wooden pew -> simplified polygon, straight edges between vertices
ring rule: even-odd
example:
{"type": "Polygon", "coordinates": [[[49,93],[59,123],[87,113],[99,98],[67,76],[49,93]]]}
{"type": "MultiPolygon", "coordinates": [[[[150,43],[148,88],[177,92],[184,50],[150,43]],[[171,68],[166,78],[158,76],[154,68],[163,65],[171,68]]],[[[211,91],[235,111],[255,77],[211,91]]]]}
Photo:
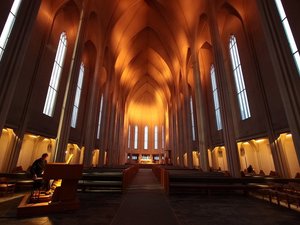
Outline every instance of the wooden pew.
{"type": "Polygon", "coordinates": [[[226,173],[220,172],[201,172],[197,170],[178,169],[174,168],[169,169],[162,167],[157,167],[153,169],[154,173],[159,180],[161,184],[164,188],[165,192],[169,194],[176,193],[191,193],[204,192],[208,193],[217,192],[242,191],[246,194],[251,191],[270,189],[274,184],[285,184],[291,181],[293,181],[296,179],[288,179],[272,177],[268,177],[256,176],[239,178],[229,177],[226,173]]]}
{"type": "Polygon", "coordinates": [[[17,172],[15,173],[0,173],[0,177],[3,177],[7,179],[8,184],[12,184],[15,185],[15,189],[16,191],[25,190],[23,189],[27,190],[32,188],[33,182],[31,174],[24,172],[17,172]]]}
{"type": "Polygon", "coordinates": [[[138,170],[138,166],[136,165],[134,166],[120,166],[116,168],[95,168],[89,169],[84,171],[82,177],[79,181],[78,186],[78,190],[86,192],[86,191],[90,191],[113,192],[120,192],[124,190],[129,184],[138,170]]]}

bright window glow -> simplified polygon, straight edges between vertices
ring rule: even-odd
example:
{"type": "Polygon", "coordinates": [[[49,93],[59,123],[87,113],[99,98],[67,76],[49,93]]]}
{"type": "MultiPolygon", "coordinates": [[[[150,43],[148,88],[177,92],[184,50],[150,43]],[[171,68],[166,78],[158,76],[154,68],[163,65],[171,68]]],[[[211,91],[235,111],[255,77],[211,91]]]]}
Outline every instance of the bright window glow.
{"type": "Polygon", "coordinates": [[[222,128],[221,118],[220,109],[218,94],[216,79],[215,74],[215,70],[213,65],[212,64],[210,72],[211,78],[212,87],[213,95],[214,104],[215,114],[216,120],[217,130],[221,130],[222,128]]]}
{"type": "Polygon", "coordinates": [[[103,94],[101,95],[100,106],[99,115],[98,122],[97,135],[97,139],[100,139],[101,123],[102,119],[103,103],[103,94]]]}
{"type": "Polygon", "coordinates": [[[145,160],[150,160],[151,159],[150,155],[142,155],[142,159],[145,160]]]}
{"type": "Polygon", "coordinates": [[[149,130],[148,126],[145,126],[144,131],[144,149],[148,149],[148,128],[149,130]]]}
{"type": "Polygon", "coordinates": [[[275,0],[276,5],[285,31],[287,37],[291,50],[294,60],[298,70],[298,74],[300,75],[300,57],[298,49],[293,35],[284,9],[282,4],[281,0],[275,0]]]}
{"type": "Polygon", "coordinates": [[[158,127],[157,124],[154,128],[154,149],[158,149],[158,127]]]}
{"type": "Polygon", "coordinates": [[[159,155],[154,155],[153,158],[153,160],[158,161],[159,161],[159,155]]]}
{"type": "Polygon", "coordinates": [[[245,86],[242,69],[238,50],[236,39],[234,35],[231,35],[230,40],[230,44],[229,42],[231,60],[233,69],[236,87],[240,110],[242,120],[244,120],[251,117],[249,105],[245,86]]]}
{"type": "Polygon", "coordinates": [[[78,114],[80,101],[82,89],[82,87],[84,76],[84,65],[85,64],[81,63],[79,74],[77,85],[75,98],[74,103],[72,116],[71,123],[71,127],[75,128],[76,127],[78,114]]]}
{"type": "Polygon", "coordinates": [[[165,143],[165,137],[164,134],[165,136],[164,131],[164,126],[162,126],[162,149],[164,149],[165,143]]]}
{"type": "Polygon", "coordinates": [[[138,127],[139,126],[135,125],[134,134],[134,149],[138,149],[138,127]]]}
{"type": "Polygon", "coordinates": [[[12,6],[5,24],[0,37],[0,61],[1,61],[4,51],[8,41],[10,35],[15,22],[18,11],[22,0],[15,0],[12,6]]]}
{"type": "Polygon", "coordinates": [[[131,127],[129,124],[128,129],[128,149],[130,149],[130,145],[131,145],[130,141],[131,137],[131,127]]]}
{"type": "Polygon", "coordinates": [[[194,142],[196,140],[195,129],[194,113],[193,106],[193,100],[191,96],[190,99],[190,108],[191,116],[192,132],[192,138],[194,142]]]}
{"type": "Polygon", "coordinates": [[[50,81],[47,94],[46,100],[44,106],[43,113],[51,117],[53,116],[58,90],[61,75],[67,47],[67,37],[65,32],[63,32],[60,36],[60,38],[58,46],[54,63],[50,81]]]}

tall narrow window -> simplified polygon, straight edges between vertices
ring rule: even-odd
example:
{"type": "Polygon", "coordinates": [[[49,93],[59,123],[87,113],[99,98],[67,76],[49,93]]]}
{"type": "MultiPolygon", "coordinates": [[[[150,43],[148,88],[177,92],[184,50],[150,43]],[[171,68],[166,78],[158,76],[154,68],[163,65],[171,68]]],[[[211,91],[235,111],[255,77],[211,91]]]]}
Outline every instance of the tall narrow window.
{"type": "Polygon", "coordinates": [[[159,126],[155,125],[154,130],[154,149],[158,149],[158,127],[159,126]]]}
{"type": "Polygon", "coordinates": [[[97,139],[100,139],[101,123],[102,119],[103,103],[103,93],[101,96],[100,104],[99,115],[98,122],[97,135],[97,139]]]}
{"type": "Polygon", "coordinates": [[[144,149],[148,149],[148,128],[149,130],[148,126],[145,126],[144,131],[144,149]]]}
{"type": "Polygon", "coordinates": [[[245,86],[242,69],[239,55],[237,43],[236,39],[234,35],[231,35],[229,45],[230,49],[230,53],[231,59],[234,75],[237,93],[237,97],[238,97],[240,111],[242,120],[244,120],[251,117],[249,105],[245,86]]]}
{"type": "Polygon", "coordinates": [[[165,136],[164,132],[165,134],[164,130],[164,126],[160,127],[162,128],[161,132],[162,130],[162,149],[164,149],[165,143],[165,136]]]}
{"type": "Polygon", "coordinates": [[[131,127],[129,124],[128,129],[128,149],[130,149],[131,145],[131,127]]]}
{"type": "Polygon", "coordinates": [[[12,6],[5,24],[0,37],[0,61],[1,61],[4,51],[10,35],[15,22],[18,11],[22,0],[14,0],[12,6]]]}
{"type": "Polygon", "coordinates": [[[134,134],[134,149],[138,149],[138,127],[139,126],[135,125],[134,134]]]}
{"type": "Polygon", "coordinates": [[[51,76],[46,99],[44,106],[43,113],[51,117],[53,116],[56,100],[59,84],[64,62],[67,46],[67,37],[65,32],[63,32],[60,36],[60,38],[58,46],[54,63],[51,76]]]}
{"type": "Polygon", "coordinates": [[[79,74],[77,85],[75,97],[73,108],[73,110],[71,122],[71,127],[75,128],[76,127],[78,114],[80,101],[82,89],[82,87],[84,76],[84,65],[85,64],[81,63],[79,74]]]}
{"type": "Polygon", "coordinates": [[[192,138],[194,142],[196,140],[195,129],[195,124],[194,115],[193,104],[193,100],[191,96],[190,99],[190,108],[191,116],[192,132],[192,138]]]}
{"type": "Polygon", "coordinates": [[[216,79],[215,74],[215,70],[213,65],[212,64],[210,72],[211,78],[212,87],[213,95],[214,104],[215,114],[216,120],[217,130],[221,130],[222,128],[221,118],[220,109],[218,94],[216,79]]]}
{"type": "Polygon", "coordinates": [[[283,26],[289,43],[294,60],[298,70],[298,74],[300,75],[300,57],[299,53],[294,37],[288,21],[285,11],[282,4],[281,0],[275,0],[276,5],[279,12],[279,13],[281,20],[283,26]]]}

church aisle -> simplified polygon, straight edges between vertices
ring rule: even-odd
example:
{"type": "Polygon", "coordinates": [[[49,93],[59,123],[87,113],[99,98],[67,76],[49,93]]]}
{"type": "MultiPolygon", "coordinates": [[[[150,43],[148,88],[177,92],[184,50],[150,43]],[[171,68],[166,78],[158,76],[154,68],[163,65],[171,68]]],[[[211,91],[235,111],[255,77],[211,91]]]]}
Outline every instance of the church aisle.
{"type": "Polygon", "coordinates": [[[140,169],[127,191],[124,195],[124,198],[119,209],[112,222],[111,225],[142,225],[177,225],[181,224],[172,210],[162,188],[150,169],[140,169]]]}

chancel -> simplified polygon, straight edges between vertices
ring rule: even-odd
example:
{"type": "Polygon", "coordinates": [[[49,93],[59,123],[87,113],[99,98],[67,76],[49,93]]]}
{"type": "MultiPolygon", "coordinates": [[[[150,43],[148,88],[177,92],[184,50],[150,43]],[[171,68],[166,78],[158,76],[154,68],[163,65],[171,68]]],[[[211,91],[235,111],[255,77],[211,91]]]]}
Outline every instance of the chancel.
{"type": "MultiPolygon", "coordinates": [[[[9,217],[34,216],[29,220],[34,224],[41,221],[45,224],[63,224],[88,216],[87,224],[215,224],[235,223],[233,214],[246,216],[243,224],[260,224],[262,217],[270,224],[280,224],[283,219],[288,224],[297,224],[300,216],[300,58],[299,50],[300,42],[299,14],[300,1],[290,0],[64,0],[5,0],[0,2],[0,207],[0,223],[6,223],[9,217]],[[29,171],[33,162],[46,152],[48,156],[46,173],[40,179],[50,180],[52,190],[48,196],[40,187],[36,191],[35,181],[29,171]],[[57,179],[63,180],[57,189],[57,179]],[[68,211],[57,216],[57,211],[68,211]],[[225,207],[233,213],[227,215],[225,207]]],[[[22,219],[12,221],[18,224],[22,219]]]]}

